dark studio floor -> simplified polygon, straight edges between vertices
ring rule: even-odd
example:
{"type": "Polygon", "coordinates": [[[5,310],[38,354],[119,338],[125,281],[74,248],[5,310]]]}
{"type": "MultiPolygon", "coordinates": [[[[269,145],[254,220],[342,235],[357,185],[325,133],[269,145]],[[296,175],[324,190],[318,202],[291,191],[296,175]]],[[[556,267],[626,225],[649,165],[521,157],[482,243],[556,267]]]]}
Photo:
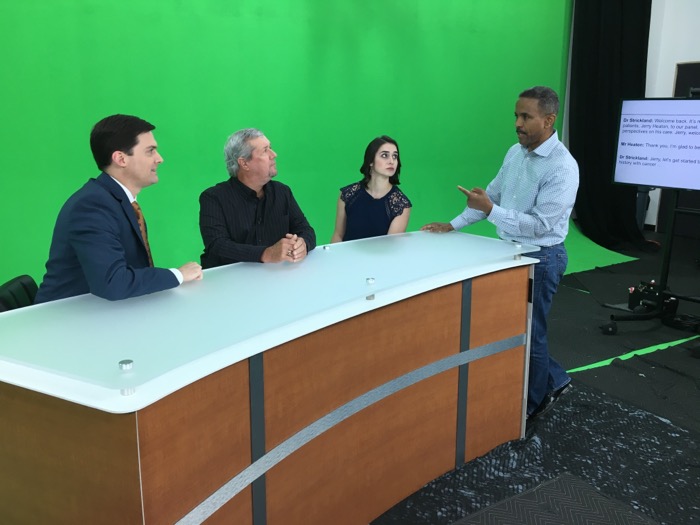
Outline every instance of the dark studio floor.
{"type": "MultiPolygon", "coordinates": [[[[652,280],[659,282],[663,252],[649,243],[643,247],[621,246],[616,250],[638,260],[567,275],[562,281],[550,315],[550,347],[553,355],[570,371],[575,389],[561,398],[552,411],[529,424],[524,440],[507,443],[462,467],[435,480],[373,521],[373,525],[413,524],[448,525],[480,523],[656,523],[674,525],[700,522],[700,337],[672,346],[667,344],[698,336],[698,332],[666,325],[658,318],[640,321],[618,322],[616,335],[606,335],[599,327],[610,322],[610,315],[625,314],[604,304],[627,304],[630,287],[652,280]],[[550,484],[554,478],[579,480],[614,505],[629,509],[630,516],[592,520],[569,518],[512,518],[504,521],[488,511],[527,495],[530,490],[550,484]]],[[[700,297],[700,239],[674,238],[668,282],[670,293],[691,297],[700,297]]],[[[700,304],[681,299],[675,316],[679,324],[692,325],[695,316],[700,317],[700,304]]],[[[663,238],[650,232],[646,237],[664,242],[663,238]]]]}

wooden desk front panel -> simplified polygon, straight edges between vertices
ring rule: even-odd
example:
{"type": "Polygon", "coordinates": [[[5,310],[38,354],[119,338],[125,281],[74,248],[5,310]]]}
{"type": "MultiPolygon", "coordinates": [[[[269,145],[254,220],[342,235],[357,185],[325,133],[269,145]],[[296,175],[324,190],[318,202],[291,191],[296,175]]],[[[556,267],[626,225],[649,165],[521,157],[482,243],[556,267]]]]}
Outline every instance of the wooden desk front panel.
{"type": "Polygon", "coordinates": [[[16,524],[84,524],[117,523],[126,525],[142,523],[135,414],[114,415],[4,383],[0,383],[0,522],[16,524]]]}
{"type": "MultiPolygon", "coordinates": [[[[138,424],[141,459],[145,522],[149,525],[174,523],[231,478],[251,464],[249,373],[248,361],[243,361],[206,377],[138,412],[138,424]]],[[[239,524],[251,523],[251,497],[249,487],[215,513],[207,523],[227,522],[239,524]]]]}
{"type": "Polygon", "coordinates": [[[325,432],[276,466],[267,475],[267,525],[303,525],[318,524],[351,525],[366,524],[434,478],[454,468],[455,454],[457,370],[451,370],[405,389],[369,407],[325,432]]]}
{"type": "MultiPolygon", "coordinates": [[[[526,348],[523,346],[480,359],[469,364],[467,404],[466,461],[470,460],[485,454],[499,444],[519,438],[521,436],[526,348]]],[[[503,339],[527,332],[528,314],[529,267],[519,267],[478,277],[472,280],[472,303],[470,338],[470,348],[474,348],[492,341],[503,339]]]]}

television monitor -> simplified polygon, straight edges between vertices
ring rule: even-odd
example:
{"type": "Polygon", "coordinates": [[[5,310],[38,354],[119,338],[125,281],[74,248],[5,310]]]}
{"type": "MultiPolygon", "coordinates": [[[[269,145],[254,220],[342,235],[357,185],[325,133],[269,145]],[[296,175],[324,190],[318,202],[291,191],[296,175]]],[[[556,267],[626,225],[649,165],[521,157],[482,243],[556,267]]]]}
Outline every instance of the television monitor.
{"type": "Polygon", "coordinates": [[[651,99],[623,100],[621,106],[614,176],[614,182],[639,186],[693,190],[700,190],[700,99],[672,99],[651,99]]]}

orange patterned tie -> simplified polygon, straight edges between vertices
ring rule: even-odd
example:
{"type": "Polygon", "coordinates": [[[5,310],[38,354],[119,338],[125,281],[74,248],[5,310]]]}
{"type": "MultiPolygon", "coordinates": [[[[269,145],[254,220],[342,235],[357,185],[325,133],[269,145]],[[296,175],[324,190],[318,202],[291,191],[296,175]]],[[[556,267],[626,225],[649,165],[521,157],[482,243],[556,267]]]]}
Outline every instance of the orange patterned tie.
{"type": "Polygon", "coordinates": [[[149,262],[150,267],[153,267],[153,261],[149,244],[147,236],[145,220],[141,209],[139,205],[135,200],[131,203],[135,212],[144,244],[148,254],[149,262]]]}

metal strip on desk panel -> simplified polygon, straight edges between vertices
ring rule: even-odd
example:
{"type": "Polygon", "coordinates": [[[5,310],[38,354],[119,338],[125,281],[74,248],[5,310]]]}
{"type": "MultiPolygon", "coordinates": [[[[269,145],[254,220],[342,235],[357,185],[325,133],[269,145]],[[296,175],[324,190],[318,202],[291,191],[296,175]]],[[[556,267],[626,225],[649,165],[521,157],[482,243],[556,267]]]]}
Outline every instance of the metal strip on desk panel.
{"type": "MultiPolygon", "coordinates": [[[[251,434],[251,459],[253,464],[265,455],[265,422],[264,399],[264,369],[263,354],[258,354],[249,358],[249,379],[251,434]]],[[[266,485],[265,476],[262,475],[251,483],[252,497],[253,525],[266,525],[266,485]]]]}
{"type": "MultiPolygon", "coordinates": [[[[466,453],[466,429],[468,380],[469,364],[459,365],[458,372],[458,382],[456,428],[455,469],[465,463],[466,453]]],[[[460,334],[460,352],[465,352],[469,350],[471,331],[472,280],[462,281],[462,304],[460,334]]]]}
{"type": "Polygon", "coordinates": [[[447,357],[399,377],[369,391],[345,404],[296,433],[253,463],[234,477],[177,522],[178,525],[198,525],[202,523],[234,497],[257,479],[290,455],[326,431],[366,408],[408,387],[446,371],[479,359],[521,346],[526,345],[526,334],[522,334],[491,343],[447,357]]]}
{"type": "Polygon", "coordinates": [[[529,385],[529,370],[530,352],[532,328],[534,285],[534,278],[535,266],[530,264],[529,269],[528,294],[527,313],[527,325],[526,330],[528,335],[525,346],[524,365],[523,390],[522,418],[521,423],[521,429],[520,438],[525,438],[526,420],[529,385]]]}

